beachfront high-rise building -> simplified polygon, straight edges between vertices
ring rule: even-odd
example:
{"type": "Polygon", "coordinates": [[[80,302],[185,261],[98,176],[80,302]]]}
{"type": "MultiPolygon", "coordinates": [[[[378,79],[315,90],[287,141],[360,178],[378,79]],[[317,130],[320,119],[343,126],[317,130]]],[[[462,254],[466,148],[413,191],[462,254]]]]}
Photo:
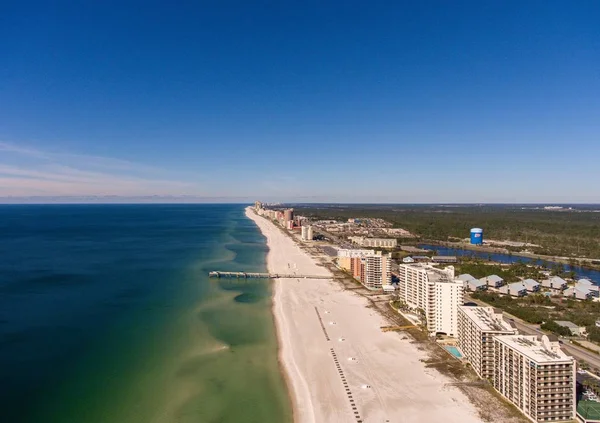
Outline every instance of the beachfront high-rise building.
{"type": "Polygon", "coordinates": [[[383,254],[374,250],[344,249],[338,250],[338,266],[352,273],[352,276],[363,283],[368,289],[380,289],[384,285],[389,285],[391,282],[391,254],[383,254]]]}
{"type": "Polygon", "coordinates": [[[261,202],[260,201],[256,201],[254,206],[255,210],[256,211],[261,210],[263,207],[261,202]]]}
{"type": "Polygon", "coordinates": [[[313,230],[311,225],[305,225],[301,227],[301,239],[304,241],[312,241],[313,239],[313,230]]]}
{"type": "Polygon", "coordinates": [[[536,422],[563,421],[571,421],[575,419],[576,395],[576,366],[574,358],[564,353],[560,348],[560,343],[544,335],[539,340],[536,336],[514,335],[505,335],[493,337],[494,349],[494,367],[493,386],[498,392],[517,406],[527,417],[536,422]]]}
{"type": "Polygon", "coordinates": [[[364,271],[362,265],[361,258],[365,256],[375,254],[375,250],[353,249],[339,249],[337,253],[337,263],[339,267],[351,273],[354,278],[361,281],[364,271]]]}
{"type": "Polygon", "coordinates": [[[458,346],[462,352],[464,357],[468,360],[474,370],[481,378],[493,380],[494,367],[494,351],[493,336],[500,335],[513,335],[518,333],[514,325],[504,320],[501,311],[490,307],[459,306],[457,315],[458,319],[458,346]]]}
{"type": "Polygon", "coordinates": [[[410,308],[421,311],[426,320],[427,328],[430,334],[442,333],[452,336],[456,336],[458,323],[457,312],[458,306],[463,305],[463,296],[464,290],[463,281],[454,278],[454,267],[450,266],[442,270],[423,264],[400,264],[399,269],[399,282],[398,287],[399,297],[410,308]]]}
{"type": "Polygon", "coordinates": [[[381,289],[383,285],[387,285],[391,284],[391,263],[392,259],[391,254],[383,254],[380,252],[362,257],[361,261],[364,266],[363,275],[361,281],[366,288],[373,289],[381,289]]]}
{"type": "Polygon", "coordinates": [[[285,209],[284,212],[284,219],[286,222],[289,221],[293,221],[294,217],[294,210],[292,209],[285,209]]]}

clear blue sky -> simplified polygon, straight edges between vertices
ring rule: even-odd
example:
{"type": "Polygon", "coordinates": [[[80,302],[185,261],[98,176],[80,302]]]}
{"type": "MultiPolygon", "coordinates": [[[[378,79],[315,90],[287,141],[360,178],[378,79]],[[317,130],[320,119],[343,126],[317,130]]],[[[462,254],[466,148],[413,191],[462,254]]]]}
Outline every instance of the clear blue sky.
{"type": "Polygon", "coordinates": [[[360,202],[600,202],[600,1],[348,1],[281,1],[263,2],[235,1],[185,2],[5,2],[0,5],[0,196],[43,195],[191,195],[203,198],[360,202]]]}

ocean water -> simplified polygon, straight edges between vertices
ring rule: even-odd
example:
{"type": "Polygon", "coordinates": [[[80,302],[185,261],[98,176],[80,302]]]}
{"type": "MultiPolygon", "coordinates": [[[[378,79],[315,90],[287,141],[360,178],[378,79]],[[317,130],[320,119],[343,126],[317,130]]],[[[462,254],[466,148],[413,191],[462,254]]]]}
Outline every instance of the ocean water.
{"type": "Polygon", "coordinates": [[[25,206],[0,206],[0,421],[14,423],[132,423],[291,422],[291,407],[278,365],[276,340],[271,310],[270,288],[267,281],[244,282],[208,280],[209,269],[264,271],[267,247],[257,227],[245,215],[241,205],[29,205],[25,206]]]}

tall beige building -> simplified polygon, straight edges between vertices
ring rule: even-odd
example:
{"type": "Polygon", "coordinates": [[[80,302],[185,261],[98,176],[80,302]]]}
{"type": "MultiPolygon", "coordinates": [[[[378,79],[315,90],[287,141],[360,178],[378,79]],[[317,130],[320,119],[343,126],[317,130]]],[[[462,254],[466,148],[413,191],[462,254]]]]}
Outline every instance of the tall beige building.
{"type": "Polygon", "coordinates": [[[391,260],[392,262],[391,254],[383,254],[380,252],[365,256],[360,259],[364,266],[364,275],[361,281],[366,288],[373,289],[381,289],[383,285],[387,285],[391,284],[391,260]]]}
{"type": "Polygon", "coordinates": [[[527,417],[536,422],[563,421],[570,421],[575,419],[576,399],[576,366],[574,358],[565,354],[557,341],[551,341],[549,337],[545,335],[539,339],[535,336],[513,335],[505,335],[493,337],[495,364],[493,382],[494,388],[519,408],[527,417]]]}
{"type": "Polygon", "coordinates": [[[337,252],[337,260],[338,266],[347,271],[351,271],[352,267],[353,259],[357,258],[361,258],[368,255],[374,255],[376,250],[356,249],[339,249],[337,252]]]}
{"type": "Polygon", "coordinates": [[[464,286],[462,281],[454,278],[454,269],[451,265],[442,270],[433,267],[429,265],[417,264],[401,264],[399,268],[399,296],[410,308],[421,311],[425,316],[429,334],[444,333],[451,336],[456,336],[458,323],[457,312],[458,307],[463,305],[464,286]]]}
{"type": "Polygon", "coordinates": [[[483,379],[493,380],[494,368],[494,348],[493,337],[497,335],[512,335],[518,333],[516,328],[508,322],[503,319],[502,312],[491,307],[480,307],[458,306],[458,345],[464,356],[470,363],[475,372],[483,379]]]}

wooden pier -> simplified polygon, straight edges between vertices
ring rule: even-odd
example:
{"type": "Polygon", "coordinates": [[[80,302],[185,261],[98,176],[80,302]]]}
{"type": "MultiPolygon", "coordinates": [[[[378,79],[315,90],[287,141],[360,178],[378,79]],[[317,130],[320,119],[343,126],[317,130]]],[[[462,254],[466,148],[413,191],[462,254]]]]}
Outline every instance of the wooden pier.
{"type": "Polygon", "coordinates": [[[333,279],[333,276],[313,275],[284,274],[272,273],[241,272],[214,271],[209,272],[209,277],[214,278],[226,278],[249,279],[253,278],[270,279],[333,279]]]}

